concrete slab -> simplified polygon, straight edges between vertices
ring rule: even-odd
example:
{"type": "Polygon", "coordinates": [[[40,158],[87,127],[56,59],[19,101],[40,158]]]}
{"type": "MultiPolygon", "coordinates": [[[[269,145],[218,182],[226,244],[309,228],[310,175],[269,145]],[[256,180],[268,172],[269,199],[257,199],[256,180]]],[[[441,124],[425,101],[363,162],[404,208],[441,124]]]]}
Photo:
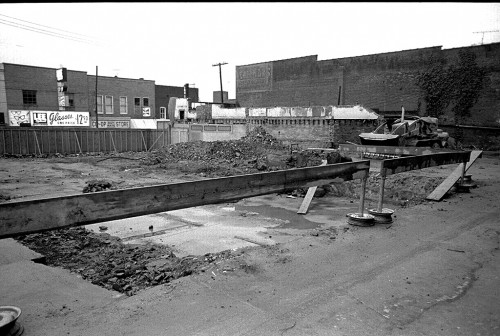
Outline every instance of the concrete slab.
{"type": "Polygon", "coordinates": [[[267,246],[287,242],[296,238],[286,235],[286,230],[301,230],[314,229],[326,224],[340,227],[346,225],[345,215],[355,210],[357,205],[348,201],[324,202],[320,198],[314,199],[305,215],[296,213],[302,202],[303,198],[288,198],[284,195],[266,195],[245,199],[235,203],[202,206],[119,220],[85,226],[95,232],[103,232],[98,228],[104,225],[108,229],[104,232],[120,238],[126,243],[143,243],[152,242],[172,246],[180,257],[188,255],[200,255],[251,246],[267,246]]]}
{"type": "Polygon", "coordinates": [[[7,238],[5,239],[0,239],[0,266],[21,261],[38,260],[44,256],[24,246],[16,241],[12,238],[7,238]]]}

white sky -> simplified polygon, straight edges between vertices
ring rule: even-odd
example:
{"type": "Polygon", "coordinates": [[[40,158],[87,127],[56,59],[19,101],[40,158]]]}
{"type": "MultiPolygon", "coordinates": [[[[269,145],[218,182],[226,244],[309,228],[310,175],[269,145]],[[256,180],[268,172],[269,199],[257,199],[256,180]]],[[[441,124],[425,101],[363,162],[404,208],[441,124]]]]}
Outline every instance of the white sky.
{"type": "Polygon", "coordinates": [[[14,63],[55,68],[63,66],[71,70],[86,71],[92,75],[99,66],[99,75],[155,80],[158,85],[182,86],[187,82],[199,89],[200,101],[212,101],[213,91],[220,91],[219,68],[213,64],[227,62],[222,68],[223,89],[229,92],[229,98],[235,98],[235,66],[312,55],[316,55],[321,60],[437,46],[450,48],[482,44],[500,42],[500,3],[417,3],[279,2],[236,2],[216,3],[171,2],[129,3],[0,3],[0,62],[14,63]],[[87,39],[90,43],[73,41],[76,39],[87,39]],[[491,33],[474,33],[482,31],[498,31],[491,33]]]}

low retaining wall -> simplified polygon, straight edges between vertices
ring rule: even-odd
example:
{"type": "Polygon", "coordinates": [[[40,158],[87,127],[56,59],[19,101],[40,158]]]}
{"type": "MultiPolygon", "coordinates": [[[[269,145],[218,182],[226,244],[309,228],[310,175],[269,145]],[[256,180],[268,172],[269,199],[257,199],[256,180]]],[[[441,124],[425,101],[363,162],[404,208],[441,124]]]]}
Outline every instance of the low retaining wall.
{"type": "Polygon", "coordinates": [[[248,118],[248,122],[247,126],[250,131],[257,127],[262,126],[273,136],[285,144],[297,143],[302,147],[336,148],[340,143],[351,142],[359,142],[359,134],[365,132],[370,132],[374,130],[378,124],[378,120],[341,120],[313,118],[248,118]]]}

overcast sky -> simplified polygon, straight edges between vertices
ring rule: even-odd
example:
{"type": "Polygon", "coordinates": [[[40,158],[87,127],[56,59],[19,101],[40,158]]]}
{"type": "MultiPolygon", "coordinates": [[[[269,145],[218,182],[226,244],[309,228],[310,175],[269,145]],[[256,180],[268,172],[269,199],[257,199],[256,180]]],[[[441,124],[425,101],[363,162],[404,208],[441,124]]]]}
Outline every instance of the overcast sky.
{"type": "Polygon", "coordinates": [[[388,3],[296,2],[160,3],[109,3],[0,3],[0,62],[15,63],[54,68],[63,66],[71,70],[86,71],[92,75],[99,66],[99,75],[155,80],[158,85],[182,86],[187,82],[199,89],[200,101],[212,101],[213,91],[220,90],[219,69],[214,64],[227,62],[222,67],[223,89],[229,92],[229,98],[235,98],[235,66],[304,56],[315,55],[321,60],[437,46],[450,48],[500,42],[500,3],[388,3]],[[476,32],[497,31],[488,33],[476,32]]]}

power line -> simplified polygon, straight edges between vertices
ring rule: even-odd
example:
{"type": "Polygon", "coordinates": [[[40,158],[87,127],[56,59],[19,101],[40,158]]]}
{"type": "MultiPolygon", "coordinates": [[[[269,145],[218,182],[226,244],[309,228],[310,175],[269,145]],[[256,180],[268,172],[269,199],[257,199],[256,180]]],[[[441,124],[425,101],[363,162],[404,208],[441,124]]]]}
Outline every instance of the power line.
{"type": "Polygon", "coordinates": [[[484,34],[486,33],[490,33],[499,32],[499,30],[493,30],[491,31],[481,31],[475,32],[473,33],[478,33],[482,34],[481,46],[483,44],[484,38],[484,34]]]}
{"type": "Polygon", "coordinates": [[[91,41],[80,38],[62,34],[55,32],[53,32],[46,30],[40,28],[32,27],[18,23],[3,19],[0,18],[0,23],[4,24],[18,28],[32,31],[51,36],[67,39],[69,39],[80,42],[85,42],[87,43],[91,41]]]}
{"type": "Polygon", "coordinates": [[[92,41],[72,36],[62,34],[34,27],[32,27],[0,18],[0,24],[3,24],[17,28],[35,32],[42,34],[60,38],[77,42],[88,43],[93,43],[92,41]]]}
{"type": "Polygon", "coordinates": [[[2,14],[0,14],[0,16],[8,17],[8,18],[24,22],[37,26],[39,26],[47,28],[54,30],[56,30],[68,33],[75,35],[79,35],[84,37],[93,38],[93,37],[81,34],[68,31],[52,27],[43,25],[28,21],[16,18],[2,14]]]}

